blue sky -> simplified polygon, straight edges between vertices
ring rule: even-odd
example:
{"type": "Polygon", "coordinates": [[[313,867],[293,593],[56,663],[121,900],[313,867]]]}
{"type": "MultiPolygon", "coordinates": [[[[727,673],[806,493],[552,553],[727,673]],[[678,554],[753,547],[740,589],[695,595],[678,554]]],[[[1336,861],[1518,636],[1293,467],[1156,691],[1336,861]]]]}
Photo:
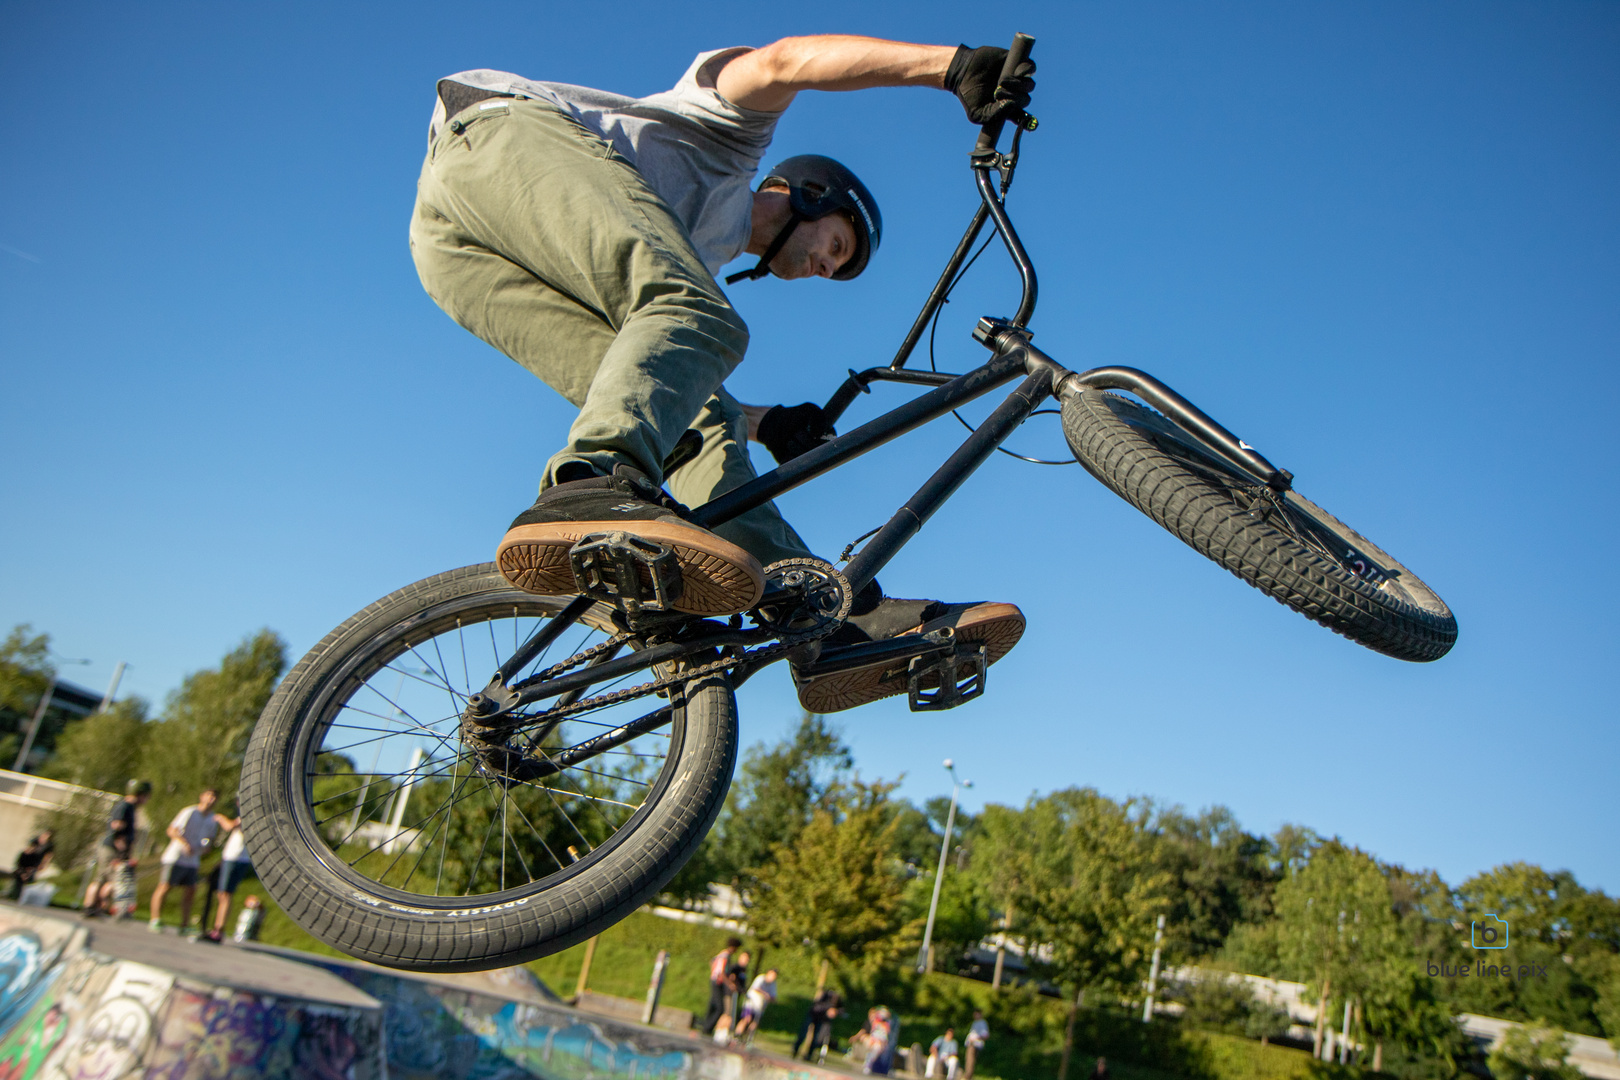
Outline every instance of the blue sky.
{"type": "MultiPolygon", "coordinates": [[[[821,30],[970,45],[1036,35],[1038,116],[1009,206],[1042,275],[1036,342],[1071,368],[1128,363],[1156,373],[1296,475],[1299,488],[1393,552],[1454,606],[1462,634],[1451,657],[1410,666],[1362,650],[1293,615],[1192,553],[1077,469],[990,461],[882,577],[890,594],[1015,600],[1031,619],[1026,641],[992,672],[987,697],[948,714],[912,714],[895,701],[842,716],[865,774],[906,778],[907,796],[947,792],[941,757],[977,782],[970,804],[1077,783],[1197,807],[1223,802],[1253,831],[1297,821],[1450,880],[1520,858],[1620,891],[1616,711],[1602,665],[1616,647],[1616,360],[1620,336],[1620,6],[1470,3],[821,4],[805,15],[786,5],[551,5],[7,5],[0,61],[15,91],[0,178],[1,627],[24,621],[50,633],[72,679],[99,690],[119,659],[132,663],[123,688],[156,700],[261,625],[276,629],[297,656],[353,611],[418,577],[488,558],[567,428],[566,403],[446,318],[419,288],[404,239],[437,76],[481,66],[641,95],[669,86],[699,50],[821,30]]],[[[776,152],[831,152],[858,170],[881,202],[888,228],[881,254],[858,283],[762,281],[732,290],[754,340],[732,390],[757,403],[825,399],[846,367],[887,362],[974,206],[965,155],[974,134],[948,95],[914,89],[801,97],[778,129],[776,152]]],[[[948,419],[781,500],[787,514],[825,555],[881,523],[961,437],[948,419]]],[[[940,328],[940,364],[958,371],[981,360],[970,325],[1016,305],[1016,278],[995,250],[964,281],[940,328]]],[[[741,692],[745,740],[774,739],[797,715],[785,671],[772,671],[741,692]]],[[[1046,456],[1062,453],[1054,418],[1038,418],[1012,445],[1046,456]]],[[[859,422],[903,392],[882,388],[848,415],[859,422]]]]}

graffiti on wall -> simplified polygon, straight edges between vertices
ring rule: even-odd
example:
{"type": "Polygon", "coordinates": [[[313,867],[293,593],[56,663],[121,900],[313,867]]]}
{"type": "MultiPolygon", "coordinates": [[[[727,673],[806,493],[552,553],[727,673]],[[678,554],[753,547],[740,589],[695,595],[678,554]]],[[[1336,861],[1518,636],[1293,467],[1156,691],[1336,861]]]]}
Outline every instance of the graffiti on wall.
{"type": "Polygon", "coordinates": [[[157,1024],[156,1035],[144,1075],[145,1080],[188,1080],[293,1076],[306,1080],[367,1080],[373,1075],[380,1017],[351,1008],[331,1007],[179,982],[169,994],[157,1024]]]}
{"type": "Polygon", "coordinates": [[[327,1006],[187,982],[157,968],[109,957],[84,947],[85,933],[59,921],[6,913],[0,920],[0,1080],[243,1080],[278,1077],[302,1080],[373,1080],[380,1075],[381,1016],[378,1010],[327,1006]]]}
{"type": "Polygon", "coordinates": [[[172,976],[159,970],[82,951],[55,959],[24,994],[31,1005],[25,1014],[10,1017],[10,1027],[0,1039],[0,1080],[30,1080],[37,1076],[53,1080],[110,1080],[132,1074],[150,1044],[152,1012],[172,983],[172,976]]]}
{"type": "Polygon", "coordinates": [[[669,1033],[581,1014],[547,999],[536,982],[522,985],[515,970],[485,992],[312,957],[306,961],[333,973],[376,1000],[380,1008],[327,1006],[200,983],[154,967],[101,954],[87,946],[86,930],[72,923],[0,906],[0,1080],[380,1080],[530,1080],[831,1080],[826,1072],[785,1069],[765,1058],[743,1058],[669,1033]]]}
{"type": "Polygon", "coordinates": [[[668,1044],[668,1036],[648,1042],[633,1035],[613,1038],[604,1024],[583,1021],[570,1009],[524,1004],[489,995],[335,964],[327,967],[385,1005],[387,1053],[390,1077],[414,1080],[443,1077],[458,1080],[524,1080],[537,1076],[552,1080],[694,1080],[694,1054],[668,1044]]]}

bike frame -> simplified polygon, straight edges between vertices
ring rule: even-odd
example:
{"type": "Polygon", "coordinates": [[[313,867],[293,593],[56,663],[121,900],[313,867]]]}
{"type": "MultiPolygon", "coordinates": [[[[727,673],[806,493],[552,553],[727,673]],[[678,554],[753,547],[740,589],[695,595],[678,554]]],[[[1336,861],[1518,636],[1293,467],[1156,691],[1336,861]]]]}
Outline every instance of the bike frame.
{"type": "MultiPolygon", "coordinates": [[[[1102,367],[1076,374],[1031,344],[1027,325],[1037,304],[1037,282],[1033,265],[1007,213],[1003,199],[1013,177],[1024,120],[1007,155],[995,150],[1001,122],[985,126],[970,161],[981,203],[891,364],[851,373],[824,409],[830,424],[875,380],[930,385],[936,388],[695,509],[692,520],[708,529],[715,527],[1022,376],[1023,380],[920,488],[859,551],[843,571],[856,593],[866,586],[961,485],[1043,401],[1052,396],[1066,398],[1088,389],[1121,389],[1143,398],[1201,443],[1276,490],[1286,490],[1292,478],[1163,383],[1134,368],[1102,367]],[[1022,279],[1022,298],[1013,319],[982,318],[973,335],[994,354],[986,364],[962,375],[908,369],[905,363],[944,300],[986,221],[992,221],[1022,279]],[[1002,176],[1001,193],[996,190],[993,174],[1002,176]]],[[[1008,71],[1023,57],[1010,57],[1008,71]]]]}
{"type": "MultiPolygon", "coordinates": [[[[891,363],[850,374],[824,407],[828,424],[834,423],[860,393],[878,380],[928,386],[933,389],[693,510],[691,521],[711,529],[1016,379],[1023,378],[994,411],[858,551],[843,572],[855,594],[868,585],[976,469],[1049,397],[1065,399],[1088,390],[1123,389],[1143,399],[1209,450],[1278,492],[1287,491],[1293,479],[1173,390],[1139,369],[1111,366],[1074,373],[1031,344],[1027,326],[1036,306],[1038,289],[1034,267],[1008,215],[1004,201],[1016,167],[1022,133],[1036,127],[1035,118],[1019,113],[1008,153],[996,149],[1005,120],[983,125],[969,161],[981,203],[891,363]],[[1012,319],[982,318],[973,335],[993,353],[987,363],[961,375],[909,369],[906,363],[949,292],[985,224],[992,223],[1020,275],[1023,295],[1012,319]]],[[[560,705],[574,701],[590,685],[696,649],[756,643],[771,635],[766,630],[711,629],[695,639],[668,642],[623,658],[602,658],[576,674],[547,679],[536,676],[509,687],[506,682],[581,617],[594,601],[582,594],[501,665],[485,692],[469,700],[470,715],[494,716],[521,704],[560,695],[560,705]]],[[[937,651],[949,643],[909,634],[889,641],[845,647],[821,656],[819,672],[937,651]]],[[[1006,60],[1003,81],[1026,59],[1033,39],[1018,34],[1006,60]]],[[[639,722],[611,734],[620,741],[641,729],[639,722]]],[[[733,680],[739,683],[753,671],[745,666],[733,680]]]]}

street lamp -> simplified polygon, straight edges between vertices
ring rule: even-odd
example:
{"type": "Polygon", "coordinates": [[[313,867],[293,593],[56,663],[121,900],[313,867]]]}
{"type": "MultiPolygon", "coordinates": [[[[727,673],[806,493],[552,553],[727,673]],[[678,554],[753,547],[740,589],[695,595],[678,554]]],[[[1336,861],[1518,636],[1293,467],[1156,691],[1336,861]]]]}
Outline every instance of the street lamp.
{"type": "MultiPolygon", "coordinates": [[[[36,709],[12,771],[17,772],[24,772],[27,758],[33,746],[47,710],[53,698],[59,680],[53,669],[46,690],[36,709]]],[[[89,664],[93,662],[88,659],[59,660],[63,664],[89,664]]]]}
{"type": "Polygon", "coordinates": [[[939,862],[937,866],[933,892],[922,945],[918,957],[917,972],[926,973],[930,967],[931,940],[941,891],[944,867],[949,851],[959,790],[972,787],[972,780],[961,781],[956,777],[952,759],[945,759],[943,765],[950,774],[953,782],[953,789],[939,862]]]}

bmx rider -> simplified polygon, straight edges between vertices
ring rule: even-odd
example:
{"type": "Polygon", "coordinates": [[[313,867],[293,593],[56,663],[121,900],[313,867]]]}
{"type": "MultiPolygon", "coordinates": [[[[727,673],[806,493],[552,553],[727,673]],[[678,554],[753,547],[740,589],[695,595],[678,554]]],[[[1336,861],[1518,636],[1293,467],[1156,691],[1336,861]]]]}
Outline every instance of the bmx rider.
{"type": "MultiPolygon", "coordinates": [[[[466,71],[440,80],[410,233],[413,258],[426,291],[454,320],[534,373],[580,410],[564,447],[547,462],[536,502],[516,518],[497,548],[497,563],[509,583],[533,593],[565,595],[580,591],[569,564],[569,549],[587,534],[619,530],[674,550],[684,586],[676,608],[700,616],[725,616],[751,608],[764,593],[763,565],[811,552],[769,502],[709,531],[689,521],[685,512],[754,478],[745,443],[752,437],[784,462],[832,435],[817,405],[767,408],[741,405],[722,386],[747,351],[748,329],[714,278],[724,264],[746,253],[759,261],[726,282],[763,277],[855,279],[881,244],[882,220],[875,200],[850,170],[831,158],[806,154],[783,159],[751,189],[781,115],[799,92],[925,85],[955,93],[974,124],[1009,116],[1028,103],[1034,67],[1029,61],[997,92],[1007,50],[910,44],[842,35],[785,38],[760,49],[730,48],[699,54],[673,89],[639,99],[488,70],[466,71]],[[702,437],[697,454],[666,478],[662,465],[689,428],[702,437]]],[[[951,626],[962,641],[983,641],[992,663],[1017,644],[1025,619],[1013,604],[887,599],[875,581],[857,597],[849,619],[828,644],[851,644],[951,626]]],[[[881,663],[816,679],[793,672],[802,705],[825,714],[906,691],[906,680],[881,663]]]]}

